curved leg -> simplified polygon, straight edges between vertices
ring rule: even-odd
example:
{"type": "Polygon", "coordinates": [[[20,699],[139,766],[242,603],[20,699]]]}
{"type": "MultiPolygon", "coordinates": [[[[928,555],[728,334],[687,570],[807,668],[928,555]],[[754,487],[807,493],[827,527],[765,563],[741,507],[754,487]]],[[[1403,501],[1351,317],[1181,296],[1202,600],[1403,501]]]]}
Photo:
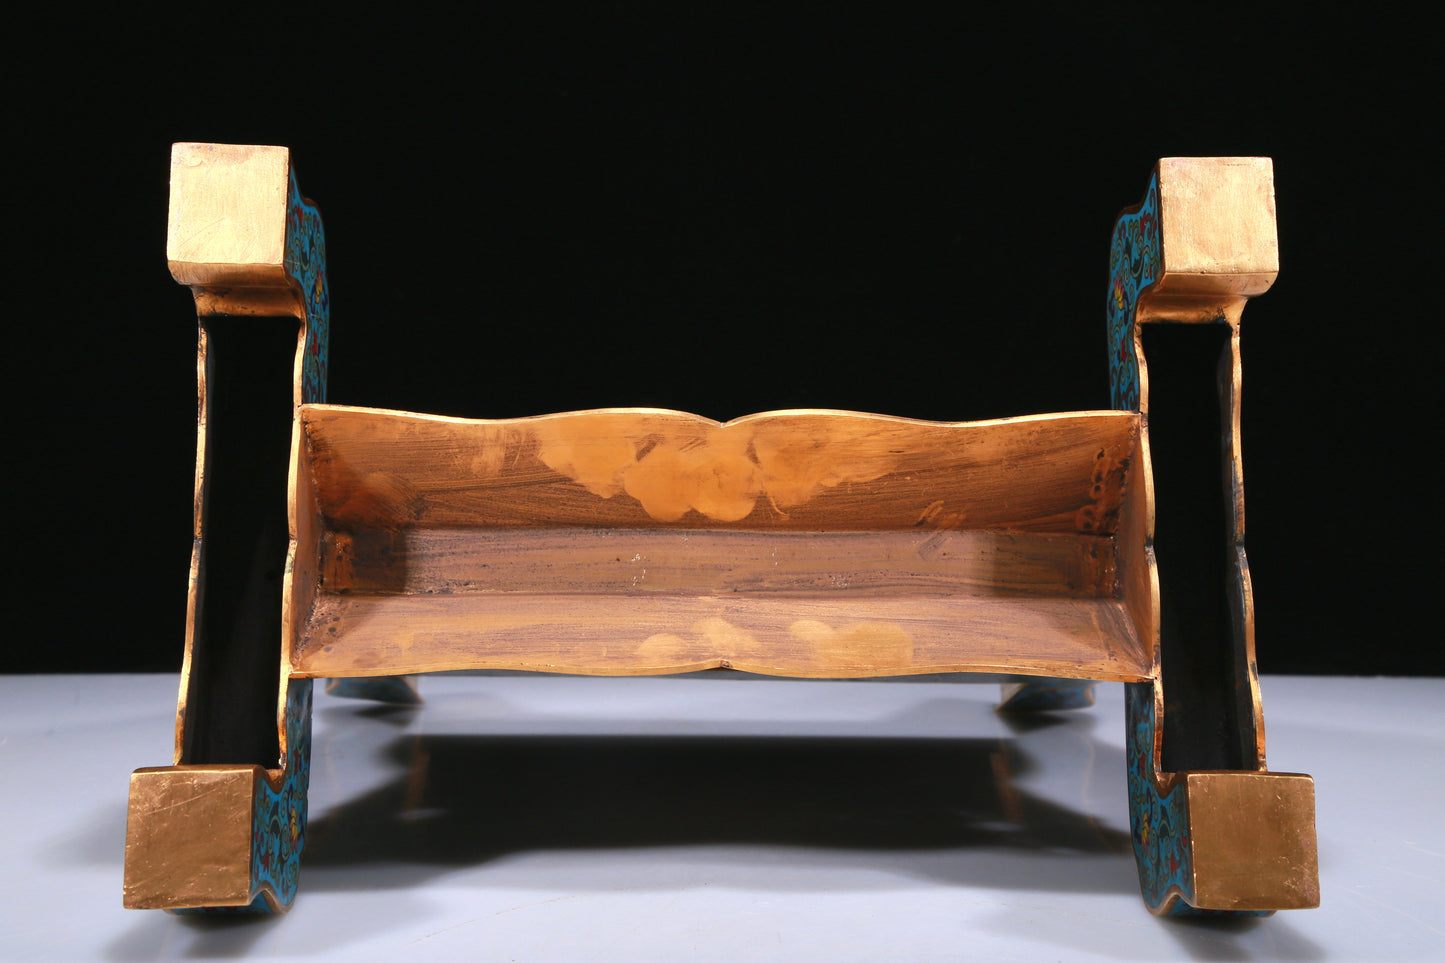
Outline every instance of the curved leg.
{"type": "Polygon", "coordinates": [[[295,679],[288,684],[285,719],[288,747],[283,765],[278,769],[239,764],[194,764],[138,770],[132,777],[126,851],[126,906],[130,908],[166,908],[178,912],[284,912],[296,896],[307,811],[310,753],[311,680],[295,679]]]}
{"type": "Polygon", "coordinates": [[[1161,160],[1141,205],[1121,216],[1115,228],[1108,309],[1114,407],[1139,410],[1143,417],[1134,475],[1122,514],[1118,550],[1123,597],[1155,657],[1153,679],[1127,685],[1127,752],[1132,835],[1144,899],[1154,914],[1255,913],[1319,905],[1312,780],[1306,775],[1267,772],[1254,652],[1252,601],[1243,544],[1243,494],[1239,452],[1239,325],[1245,298],[1266,291],[1277,271],[1270,162],[1252,157],[1161,160]]]}
{"type": "Polygon", "coordinates": [[[1036,678],[1018,682],[1005,683],[1002,687],[1001,699],[997,712],[1017,712],[1060,711],[1084,708],[1094,705],[1096,681],[1066,678],[1036,678]]]}
{"type": "Polygon", "coordinates": [[[354,678],[335,678],[327,680],[326,689],[327,694],[343,698],[360,699],[398,705],[414,705],[422,702],[418,689],[417,677],[412,675],[354,678]]]}
{"type": "Polygon", "coordinates": [[[185,658],[178,709],[175,765],[137,771],[131,778],[124,889],[126,907],[187,911],[284,912],[295,897],[307,812],[312,682],[291,677],[290,648],[316,588],[316,529],[308,480],[297,469],[297,404],[324,400],[329,308],[320,212],[301,197],[285,148],[177,144],[172,154],[172,191],[168,255],[175,278],[193,289],[199,320],[199,406],[194,538],[185,658]]]}
{"type": "Polygon", "coordinates": [[[1131,833],[1145,903],[1155,915],[1268,915],[1275,910],[1318,906],[1318,890],[1312,778],[1307,775],[1259,771],[1224,771],[1160,774],[1153,760],[1158,734],[1157,689],[1153,683],[1126,684],[1127,754],[1131,833]]]}

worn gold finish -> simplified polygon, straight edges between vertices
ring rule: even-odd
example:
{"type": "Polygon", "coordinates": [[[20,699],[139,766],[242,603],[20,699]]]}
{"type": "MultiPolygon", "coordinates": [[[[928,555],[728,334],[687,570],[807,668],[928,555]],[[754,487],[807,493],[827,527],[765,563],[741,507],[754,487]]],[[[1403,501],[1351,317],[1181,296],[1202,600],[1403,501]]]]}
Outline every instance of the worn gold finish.
{"type": "Polygon", "coordinates": [[[290,151],[281,147],[181,143],[173,146],[167,244],[167,256],[173,278],[192,289],[199,314],[276,315],[302,316],[301,301],[284,267],[290,151]]]}
{"type": "Polygon", "coordinates": [[[246,906],[255,898],[251,890],[252,809],[256,783],[262,770],[255,766],[223,765],[215,766],[183,766],[136,770],[131,779],[125,858],[124,905],[128,908],[181,908],[211,906],[246,906]]]}
{"type": "Polygon", "coordinates": [[[1272,163],[1269,158],[1233,157],[1229,158],[1166,158],[1159,162],[1160,224],[1163,264],[1163,275],[1142,302],[1180,297],[1190,299],[1241,299],[1263,294],[1278,276],[1279,264],[1272,163]]]}
{"type": "Polygon", "coordinates": [[[1268,910],[1312,908],[1320,903],[1313,780],[1305,774],[1254,772],[1192,772],[1184,775],[1194,873],[1194,905],[1205,910],[1268,910]]]}

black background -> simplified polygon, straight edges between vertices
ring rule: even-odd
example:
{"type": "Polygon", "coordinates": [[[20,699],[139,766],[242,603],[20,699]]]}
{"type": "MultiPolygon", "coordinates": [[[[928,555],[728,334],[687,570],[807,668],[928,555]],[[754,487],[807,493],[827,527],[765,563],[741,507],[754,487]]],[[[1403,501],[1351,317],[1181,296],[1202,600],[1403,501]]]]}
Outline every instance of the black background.
{"type": "Polygon", "coordinates": [[[184,140],[285,145],[325,218],[333,309],[330,401],[485,418],[624,404],[678,408],[722,419],[776,407],[831,407],[956,420],[1109,406],[1103,322],[1110,229],[1120,208],[1138,201],[1158,156],[1270,155],[1276,164],[1281,279],[1244,313],[1244,446],[1260,666],[1262,671],[1445,674],[1433,608],[1439,470],[1420,454],[1436,445],[1437,363],[1438,160],[1424,128],[1437,126],[1439,75],[1426,69],[1424,32],[1364,14],[1194,4],[1146,11],[912,6],[487,5],[445,16],[221,7],[134,7],[99,15],[32,13],[13,38],[10,332],[11,625],[0,668],[12,671],[174,670],[182,650],[194,448],[194,315],[189,293],[169,280],[164,253],[169,144],[184,140]]]}

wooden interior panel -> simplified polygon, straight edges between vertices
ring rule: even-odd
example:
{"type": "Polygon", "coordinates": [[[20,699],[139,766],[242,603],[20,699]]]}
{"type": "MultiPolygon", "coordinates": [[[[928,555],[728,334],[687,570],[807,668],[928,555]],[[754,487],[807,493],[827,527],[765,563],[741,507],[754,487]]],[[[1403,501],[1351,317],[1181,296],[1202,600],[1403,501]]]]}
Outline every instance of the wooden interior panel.
{"type": "Polygon", "coordinates": [[[954,531],[863,532],[727,531],[684,529],[416,529],[327,532],[323,549],[321,590],[331,594],[734,594],[907,595],[963,592],[996,595],[1110,596],[1114,595],[1114,541],[1105,537],[1026,533],[954,531]]]}
{"type": "Polygon", "coordinates": [[[787,411],[755,415],[722,424],[692,414],[651,409],[610,409],[506,420],[471,420],[330,405],[305,405],[300,411],[318,502],[329,527],[336,529],[573,526],[843,530],[978,529],[1113,534],[1138,418],[1131,412],[1088,412],[969,423],[940,423],[847,412],[787,411]]]}

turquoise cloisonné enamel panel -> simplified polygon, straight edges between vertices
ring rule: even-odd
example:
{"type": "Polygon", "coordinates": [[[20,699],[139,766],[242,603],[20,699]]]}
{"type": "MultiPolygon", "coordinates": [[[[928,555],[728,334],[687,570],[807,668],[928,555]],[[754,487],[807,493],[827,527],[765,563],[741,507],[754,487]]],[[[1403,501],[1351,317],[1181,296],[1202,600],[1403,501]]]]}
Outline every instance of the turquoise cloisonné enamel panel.
{"type": "MultiPolygon", "coordinates": [[[[1187,812],[1182,787],[1161,796],[1157,788],[1153,756],[1156,726],[1153,682],[1126,683],[1126,746],[1131,832],[1143,896],[1151,909],[1157,909],[1172,890],[1189,898],[1192,888],[1187,812]]],[[[1138,410],[1140,399],[1139,370],[1135,351],[1134,322],[1140,292],[1159,278],[1161,261],[1158,215],[1158,172],[1151,179],[1144,200],[1135,210],[1121,214],[1114,228],[1110,259],[1110,282],[1107,304],[1109,363],[1112,405],[1117,409],[1138,410]]],[[[1175,910],[1186,904],[1176,901],[1175,910]]]]}
{"type": "MultiPolygon", "coordinates": [[[[1127,774],[1130,803],[1131,834],[1143,896],[1151,909],[1157,909],[1173,888],[1187,899],[1192,897],[1192,871],[1188,832],[1188,816],[1183,788],[1179,785],[1161,797],[1154,779],[1153,751],[1156,721],[1153,682],[1126,683],[1127,774]]],[[[1182,902],[1175,902],[1174,912],[1189,908],[1182,902]]]]}
{"type": "MultiPolygon", "coordinates": [[[[304,848],[309,778],[313,684],[310,679],[290,679],[287,684],[284,722],[287,748],[280,788],[275,790],[264,778],[257,781],[252,818],[251,886],[254,893],[270,889],[281,907],[288,907],[296,896],[301,852],[304,848]]],[[[327,285],[324,230],[319,210],[302,197],[293,170],[289,176],[285,270],[302,294],[305,308],[305,339],[302,345],[302,403],[324,403],[326,395],[329,329],[329,294],[327,285]]],[[[206,908],[200,912],[268,912],[272,909],[264,895],[258,895],[248,907],[206,908]]]]}
{"type": "Polygon", "coordinates": [[[298,285],[305,301],[306,317],[306,336],[302,373],[303,403],[323,403],[326,399],[329,329],[329,294],[326,270],[325,237],[321,217],[317,208],[301,196],[294,170],[289,179],[289,196],[287,212],[285,271],[298,285]]]}
{"type": "MultiPolygon", "coordinates": [[[[1169,915],[1261,915],[1253,912],[1199,910],[1188,903],[1194,896],[1187,800],[1181,783],[1165,794],[1159,792],[1154,756],[1157,726],[1154,682],[1126,683],[1126,745],[1131,832],[1143,897],[1153,911],[1176,894],[1169,915]]],[[[1139,295],[1162,275],[1158,173],[1151,178],[1143,203],[1120,216],[1114,229],[1110,266],[1111,276],[1107,307],[1111,402],[1116,410],[1139,410],[1140,401],[1139,371],[1134,332],[1139,295]]]]}
{"type": "MultiPolygon", "coordinates": [[[[1126,683],[1126,746],[1131,833],[1143,896],[1151,909],[1158,909],[1172,890],[1188,898],[1192,890],[1187,811],[1182,787],[1161,796],[1156,785],[1153,755],[1156,730],[1154,682],[1126,683]]],[[[1140,401],[1139,367],[1135,349],[1134,325],[1139,293],[1159,278],[1161,261],[1158,215],[1158,172],[1151,179],[1143,202],[1134,210],[1121,215],[1115,225],[1110,256],[1110,282],[1107,304],[1109,363],[1112,403],[1115,409],[1138,410],[1140,401]]],[[[1179,900],[1173,909],[1186,906],[1179,900]]]]}
{"type": "MultiPolygon", "coordinates": [[[[313,684],[310,679],[291,679],[287,683],[285,725],[287,744],[284,778],[278,791],[263,781],[258,787],[253,816],[252,888],[268,887],[282,906],[289,906],[296,894],[301,853],[304,848],[309,778],[313,684]]],[[[288,275],[298,284],[305,303],[305,340],[302,346],[302,403],[324,403],[326,395],[329,333],[329,307],[324,230],[319,210],[301,195],[294,169],[289,176],[285,267],[288,275]]],[[[270,908],[262,896],[249,908],[264,911],[270,908]]]]}
{"type": "Polygon", "coordinates": [[[1109,361],[1113,408],[1125,410],[1137,410],[1139,405],[1139,376],[1133,329],[1138,299],[1141,292],[1160,278],[1162,262],[1159,217],[1158,171],[1151,180],[1144,200],[1135,211],[1123,213],[1115,224],[1110,257],[1110,282],[1107,305],[1109,361]]]}
{"type": "Polygon", "coordinates": [[[280,788],[275,790],[264,778],[257,777],[252,813],[251,890],[258,894],[249,905],[230,907],[202,907],[174,910],[182,914],[270,913],[273,909],[264,892],[269,889],[282,909],[291,906],[297,892],[301,852],[304,848],[311,748],[311,716],[313,684],[311,679],[293,679],[288,682],[285,719],[285,728],[288,748],[280,788]]]}
{"type": "Polygon", "coordinates": [[[1175,785],[1166,795],[1159,792],[1155,778],[1153,749],[1157,722],[1153,682],[1126,683],[1126,748],[1131,834],[1143,897],[1150,909],[1155,911],[1174,894],[1179,895],[1167,912],[1173,916],[1268,916],[1268,911],[1198,909],[1188,903],[1194,899],[1192,856],[1187,798],[1182,783],[1175,785]]]}
{"type": "Polygon", "coordinates": [[[292,679],[288,682],[286,716],[287,751],[285,778],[279,791],[264,783],[258,788],[253,825],[252,874],[253,884],[270,886],[281,905],[288,905],[294,900],[299,874],[299,864],[305,838],[311,743],[311,714],[313,685],[311,680],[292,679]]]}
{"type": "MultiPolygon", "coordinates": [[[[278,791],[262,780],[258,786],[253,817],[252,888],[270,887],[281,906],[289,906],[296,896],[301,852],[305,841],[311,741],[312,679],[291,679],[288,684],[285,722],[288,748],[285,764],[285,777],[278,791]]],[[[270,910],[263,896],[249,908],[263,911],[270,910]]]]}

